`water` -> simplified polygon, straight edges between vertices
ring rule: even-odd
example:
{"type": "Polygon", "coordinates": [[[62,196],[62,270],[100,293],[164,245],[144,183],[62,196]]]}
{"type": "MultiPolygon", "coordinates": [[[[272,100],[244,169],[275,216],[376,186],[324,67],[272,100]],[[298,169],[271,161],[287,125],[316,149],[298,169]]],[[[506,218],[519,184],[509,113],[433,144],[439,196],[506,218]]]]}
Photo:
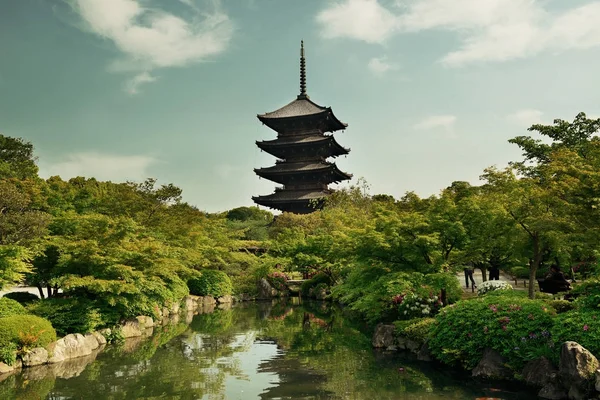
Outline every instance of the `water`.
{"type": "Polygon", "coordinates": [[[536,394],[519,389],[508,390],[497,384],[481,385],[470,379],[467,375],[428,363],[417,362],[407,355],[381,353],[370,348],[370,337],[336,307],[326,303],[306,303],[299,305],[280,303],[241,304],[230,310],[218,310],[210,314],[196,315],[190,324],[180,323],[156,328],[153,337],[142,340],[130,340],[121,346],[110,346],[100,353],[63,363],[26,369],[21,374],[10,376],[0,383],[0,399],[111,399],[175,399],[179,400],[204,399],[416,399],[532,399],[536,394]]]}

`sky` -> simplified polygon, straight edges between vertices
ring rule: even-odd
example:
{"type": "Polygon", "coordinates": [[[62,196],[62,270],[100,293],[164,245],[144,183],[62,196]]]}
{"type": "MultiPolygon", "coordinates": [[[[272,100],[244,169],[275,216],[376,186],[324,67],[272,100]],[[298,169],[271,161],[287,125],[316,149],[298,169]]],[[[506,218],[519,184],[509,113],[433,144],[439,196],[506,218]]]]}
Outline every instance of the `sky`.
{"type": "Polygon", "coordinates": [[[349,124],[346,130],[335,134],[338,142],[352,152],[336,161],[341,170],[354,174],[351,184],[364,177],[372,194],[389,194],[399,198],[410,190],[427,197],[460,180],[476,184],[485,167],[502,166],[521,157],[519,149],[506,140],[527,133],[527,128],[534,123],[551,124],[555,118],[572,120],[580,110],[592,117],[600,117],[600,0],[89,0],[0,0],[0,133],[34,143],[42,177],[60,175],[64,180],[78,175],[116,182],[157,178],[159,184],[172,183],[182,188],[184,200],[204,211],[217,212],[252,204],[251,196],[270,194],[276,185],[255,175],[252,168],[273,166],[275,158],[258,150],[254,141],[275,139],[276,133],[260,123],[255,115],[274,110],[292,101],[299,92],[299,44],[304,39],[307,65],[307,92],[315,103],[332,108],[337,118],[349,124]]]}

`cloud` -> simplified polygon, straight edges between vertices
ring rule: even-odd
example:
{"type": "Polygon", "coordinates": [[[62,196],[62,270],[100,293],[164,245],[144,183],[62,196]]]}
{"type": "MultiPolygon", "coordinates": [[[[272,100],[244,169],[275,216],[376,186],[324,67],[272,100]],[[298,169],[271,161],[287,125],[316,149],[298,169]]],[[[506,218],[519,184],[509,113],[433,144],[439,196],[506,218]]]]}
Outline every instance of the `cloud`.
{"type": "Polygon", "coordinates": [[[83,152],[67,155],[66,160],[47,165],[40,164],[40,175],[47,177],[58,175],[64,179],[68,179],[79,176],[89,177],[93,177],[99,180],[121,181],[132,180],[138,181],[146,179],[149,175],[148,170],[150,166],[158,162],[158,160],[152,157],[144,155],[116,155],[96,153],[92,152],[88,153],[83,152]]]}
{"type": "Polygon", "coordinates": [[[157,78],[151,75],[147,72],[142,72],[125,83],[125,89],[129,94],[134,95],[139,93],[139,88],[142,84],[147,83],[153,82],[157,80],[157,78]]]}
{"type": "Polygon", "coordinates": [[[179,0],[183,6],[187,6],[187,20],[151,5],[161,3],[138,0],[70,0],[77,12],[91,32],[114,43],[117,49],[122,53],[122,57],[114,61],[108,68],[113,72],[135,72],[135,76],[125,87],[131,94],[131,88],[136,89],[140,84],[152,82],[156,79],[149,73],[156,69],[174,67],[182,67],[195,63],[204,61],[225,51],[233,34],[233,25],[227,15],[220,11],[217,0],[211,3],[215,5],[212,10],[200,11],[192,0],[179,0]]]}
{"type": "Polygon", "coordinates": [[[423,130],[428,130],[436,128],[443,128],[449,132],[453,127],[458,117],[451,115],[440,115],[438,116],[430,116],[424,119],[413,126],[414,129],[423,130]]]}
{"type": "Polygon", "coordinates": [[[319,13],[316,18],[321,27],[321,36],[328,38],[346,37],[371,43],[383,43],[394,35],[412,33],[430,30],[453,32],[460,40],[458,47],[439,58],[445,66],[456,67],[479,62],[499,62],[532,56],[544,51],[560,52],[572,49],[583,49],[600,46],[600,1],[590,1],[586,4],[558,12],[552,12],[545,8],[546,2],[534,0],[399,0],[385,8],[378,0],[343,0],[334,3],[319,13]]]}
{"type": "Polygon", "coordinates": [[[391,70],[399,69],[397,65],[387,62],[387,57],[381,57],[379,58],[373,58],[369,61],[368,66],[369,70],[376,75],[380,76],[391,70]]]}
{"type": "Polygon", "coordinates": [[[517,125],[527,127],[527,128],[534,124],[541,123],[542,119],[543,112],[535,109],[523,109],[511,114],[506,117],[511,122],[517,125]]]}

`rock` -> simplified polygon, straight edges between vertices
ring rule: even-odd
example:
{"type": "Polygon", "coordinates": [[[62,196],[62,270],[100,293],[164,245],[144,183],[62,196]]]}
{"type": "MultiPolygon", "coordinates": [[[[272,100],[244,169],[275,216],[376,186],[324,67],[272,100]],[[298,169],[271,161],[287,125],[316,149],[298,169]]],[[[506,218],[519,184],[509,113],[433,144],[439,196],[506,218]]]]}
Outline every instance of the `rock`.
{"type": "Polygon", "coordinates": [[[420,348],[417,353],[417,359],[421,361],[428,361],[426,362],[432,361],[432,356],[429,348],[427,343],[424,343],[420,348]]]}
{"type": "Polygon", "coordinates": [[[48,352],[45,348],[39,347],[33,349],[22,356],[22,360],[23,366],[28,367],[40,365],[44,364],[48,362],[48,352]]]}
{"type": "Polygon", "coordinates": [[[394,325],[390,325],[378,324],[376,327],[375,332],[372,339],[372,346],[376,348],[387,348],[395,345],[394,337],[395,327],[394,325]]]}
{"type": "Polygon", "coordinates": [[[165,307],[163,307],[162,312],[162,317],[163,319],[168,317],[170,313],[170,312],[169,308],[165,307]]]}
{"type": "Polygon", "coordinates": [[[504,358],[497,352],[491,349],[487,348],[484,351],[483,356],[478,365],[473,369],[472,374],[473,377],[477,377],[497,379],[507,379],[512,377],[511,371],[506,367],[504,358]]]}
{"type": "Polygon", "coordinates": [[[6,364],[2,362],[0,362],[0,375],[5,374],[12,372],[16,369],[16,362],[11,365],[6,364]]]}
{"type": "MultiPolygon", "coordinates": [[[[96,339],[99,345],[104,345],[108,342],[107,341],[104,335],[99,332],[93,332],[92,334],[96,339]]],[[[108,333],[110,336],[110,329],[108,329],[108,333]]],[[[105,329],[104,331],[106,331],[105,329]]]]}
{"type": "Polygon", "coordinates": [[[86,345],[87,345],[93,350],[97,349],[100,345],[100,344],[96,336],[91,333],[89,333],[85,335],[84,338],[86,341],[86,345]]]}
{"type": "Polygon", "coordinates": [[[524,381],[529,385],[539,387],[544,387],[547,383],[557,381],[558,371],[546,357],[540,357],[540,358],[530,361],[524,367],[522,374],[524,381]]]}
{"type": "Polygon", "coordinates": [[[254,300],[254,298],[248,294],[244,293],[243,293],[238,296],[237,301],[242,302],[250,301],[254,300]]]}
{"type": "Polygon", "coordinates": [[[169,311],[171,315],[176,314],[178,314],[180,310],[180,304],[178,303],[173,303],[173,304],[169,310],[169,311]]]}
{"type": "Polygon", "coordinates": [[[205,307],[210,306],[214,306],[216,305],[216,301],[214,297],[210,296],[204,296],[202,301],[202,305],[205,307]]]}
{"type": "MultiPolygon", "coordinates": [[[[48,361],[50,363],[56,363],[68,359],[86,356],[92,353],[91,340],[86,338],[80,334],[70,334],[49,345],[50,354],[52,354],[48,361]]],[[[96,342],[96,348],[98,345],[97,340],[96,342]]]]}
{"type": "Polygon", "coordinates": [[[596,379],[595,386],[596,391],[600,392],[600,369],[598,369],[597,371],[596,369],[595,375],[596,379]]]}
{"type": "Polygon", "coordinates": [[[154,322],[152,318],[153,317],[148,316],[137,316],[136,319],[143,329],[151,328],[154,326],[154,322]]]}
{"type": "Polygon", "coordinates": [[[258,298],[263,299],[269,299],[277,296],[277,290],[275,290],[265,278],[261,278],[258,284],[258,298]]]}
{"type": "Polygon", "coordinates": [[[131,321],[126,321],[121,327],[121,332],[123,336],[123,338],[127,338],[136,337],[142,336],[143,332],[143,329],[140,323],[136,320],[129,320],[131,321]]]}
{"type": "Polygon", "coordinates": [[[422,344],[413,340],[405,338],[406,337],[399,337],[397,338],[396,339],[396,344],[399,349],[404,350],[408,350],[414,353],[418,353],[422,345],[422,344]]]}
{"type": "Polygon", "coordinates": [[[217,308],[221,310],[228,310],[232,308],[232,303],[221,303],[223,304],[218,304],[217,308]]]}
{"type": "Polygon", "coordinates": [[[234,301],[233,300],[231,295],[227,295],[220,297],[216,300],[218,304],[230,304],[234,301]]]}
{"type": "Polygon", "coordinates": [[[559,373],[561,380],[565,385],[570,399],[579,400],[587,399],[587,393],[591,392],[594,384],[594,379],[596,371],[600,366],[600,364],[595,356],[576,342],[569,341],[562,344],[559,362],[559,373]]]}
{"type": "Polygon", "coordinates": [[[560,400],[567,399],[567,393],[557,381],[553,381],[545,384],[542,388],[538,393],[538,397],[551,400],[560,400]]]}
{"type": "Polygon", "coordinates": [[[191,296],[186,296],[183,300],[184,308],[185,310],[190,311],[195,311],[198,306],[197,299],[196,299],[191,296]]]}

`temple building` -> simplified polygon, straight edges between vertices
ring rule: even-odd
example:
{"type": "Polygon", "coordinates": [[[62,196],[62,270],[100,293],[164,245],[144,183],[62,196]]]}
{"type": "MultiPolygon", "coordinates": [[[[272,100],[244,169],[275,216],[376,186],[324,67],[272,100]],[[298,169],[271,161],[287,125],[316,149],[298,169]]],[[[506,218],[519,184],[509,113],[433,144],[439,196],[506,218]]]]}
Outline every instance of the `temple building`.
{"type": "Polygon", "coordinates": [[[328,185],[350,179],[353,175],[340,171],[335,163],[326,160],[348,154],[350,150],[339,145],[333,136],[333,132],[345,129],[348,125],[337,119],[330,107],[323,107],[311,101],[306,91],[306,73],[303,41],[302,41],[300,63],[300,93],[294,101],[275,111],[257,115],[258,119],[265,125],[277,132],[277,138],[273,140],[255,142],[259,148],[277,158],[274,166],[254,169],[255,173],[261,177],[283,185],[276,188],[273,194],[253,197],[253,201],[260,205],[287,212],[300,213],[310,213],[321,207],[324,199],[334,191],[328,185]]]}

